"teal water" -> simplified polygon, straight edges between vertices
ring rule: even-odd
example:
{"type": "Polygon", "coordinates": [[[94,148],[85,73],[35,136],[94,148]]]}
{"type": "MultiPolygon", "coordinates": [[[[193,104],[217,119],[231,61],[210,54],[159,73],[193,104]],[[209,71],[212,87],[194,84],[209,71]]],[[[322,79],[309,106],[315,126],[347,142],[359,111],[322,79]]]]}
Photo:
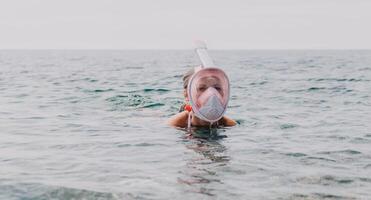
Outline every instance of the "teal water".
{"type": "Polygon", "coordinates": [[[371,194],[371,51],[210,51],[213,58],[227,73],[231,81],[231,98],[227,115],[237,120],[240,124],[235,127],[212,130],[195,130],[193,136],[183,130],[166,126],[165,121],[177,112],[182,102],[182,74],[191,67],[200,64],[193,51],[141,51],[29,50],[2,50],[0,57],[0,199],[243,199],[369,199],[371,194]]]}

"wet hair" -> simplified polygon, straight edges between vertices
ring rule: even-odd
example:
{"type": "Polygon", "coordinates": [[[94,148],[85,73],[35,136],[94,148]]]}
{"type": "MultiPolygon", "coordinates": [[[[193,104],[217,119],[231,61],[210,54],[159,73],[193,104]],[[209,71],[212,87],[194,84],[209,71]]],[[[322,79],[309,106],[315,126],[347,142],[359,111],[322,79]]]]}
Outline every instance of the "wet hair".
{"type": "MultiPolygon", "coordinates": [[[[189,81],[192,75],[194,74],[195,70],[194,68],[193,68],[189,70],[183,75],[182,80],[183,78],[183,89],[185,89],[186,90],[188,86],[189,81]]],[[[180,112],[184,111],[185,110],[185,106],[188,104],[184,103],[183,103],[180,108],[179,111],[180,112]]]]}
{"type": "Polygon", "coordinates": [[[195,70],[194,68],[193,68],[189,70],[183,75],[182,80],[183,78],[183,89],[187,89],[189,81],[192,75],[194,74],[195,70]]]}

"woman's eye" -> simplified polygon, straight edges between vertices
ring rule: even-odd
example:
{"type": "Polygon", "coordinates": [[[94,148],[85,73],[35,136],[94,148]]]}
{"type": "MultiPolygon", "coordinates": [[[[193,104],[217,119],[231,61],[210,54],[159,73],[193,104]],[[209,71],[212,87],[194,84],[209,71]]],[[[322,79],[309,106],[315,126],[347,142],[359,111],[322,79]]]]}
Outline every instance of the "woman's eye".
{"type": "Polygon", "coordinates": [[[199,89],[198,87],[199,91],[205,91],[206,89],[206,87],[199,87],[199,89]]]}

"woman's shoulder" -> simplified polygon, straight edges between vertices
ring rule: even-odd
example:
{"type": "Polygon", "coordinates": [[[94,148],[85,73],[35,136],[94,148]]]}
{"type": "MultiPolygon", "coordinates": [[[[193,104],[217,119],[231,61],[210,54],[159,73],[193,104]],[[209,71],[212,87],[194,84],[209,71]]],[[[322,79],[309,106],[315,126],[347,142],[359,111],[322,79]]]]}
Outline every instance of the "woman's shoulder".
{"type": "Polygon", "coordinates": [[[182,111],[178,113],[170,118],[167,123],[168,124],[172,126],[179,127],[187,127],[188,120],[188,116],[189,112],[187,111],[182,111]]]}
{"type": "MultiPolygon", "coordinates": [[[[170,118],[167,123],[168,124],[172,126],[185,128],[188,124],[188,118],[189,112],[187,111],[182,111],[178,113],[170,118]]],[[[220,119],[219,124],[219,125],[224,126],[234,126],[237,124],[236,121],[226,116],[224,116],[220,119]]]]}
{"type": "Polygon", "coordinates": [[[238,123],[236,121],[226,116],[223,116],[221,120],[222,125],[225,126],[234,126],[238,123]]]}

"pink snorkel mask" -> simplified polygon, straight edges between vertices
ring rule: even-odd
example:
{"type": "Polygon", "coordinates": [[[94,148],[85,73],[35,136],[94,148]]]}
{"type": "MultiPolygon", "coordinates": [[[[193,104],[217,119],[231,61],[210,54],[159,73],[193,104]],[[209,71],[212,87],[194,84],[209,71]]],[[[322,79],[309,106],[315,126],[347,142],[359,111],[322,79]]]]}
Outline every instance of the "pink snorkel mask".
{"type": "Polygon", "coordinates": [[[187,90],[190,103],[193,111],[196,116],[201,119],[205,121],[212,123],[216,122],[222,118],[226,110],[229,99],[230,91],[229,81],[227,76],[223,70],[213,67],[215,66],[210,58],[207,53],[206,49],[206,45],[204,43],[198,42],[196,50],[197,54],[198,54],[203,65],[203,67],[195,72],[190,79],[188,85],[187,90]]]}

